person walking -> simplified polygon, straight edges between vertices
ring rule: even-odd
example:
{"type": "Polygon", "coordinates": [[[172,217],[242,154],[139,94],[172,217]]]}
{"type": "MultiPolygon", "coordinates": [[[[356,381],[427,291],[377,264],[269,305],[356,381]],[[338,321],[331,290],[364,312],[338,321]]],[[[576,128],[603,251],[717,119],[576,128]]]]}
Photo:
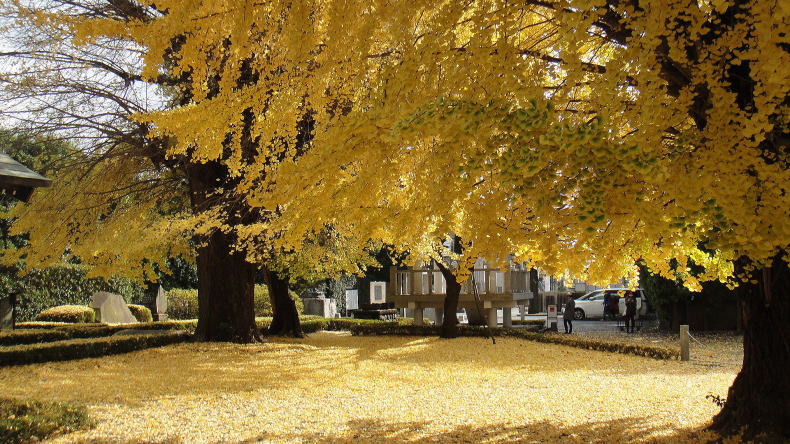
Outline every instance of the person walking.
{"type": "Polygon", "coordinates": [[[637,309],[636,308],[637,304],[635,296],[633,292],[629,292],[625,297],[625,304],[626,308],[625,313],[625,327],[627,333],[634,333],[635,327],[635,318],[637,309]]]}
{"type": "Polygon", "coordinates": [[[571,297],[569,297],[565,304],[563,315],[565,334],[572,334],[572,322],[574,317],[575,311],[575,300],[571,297]]]}

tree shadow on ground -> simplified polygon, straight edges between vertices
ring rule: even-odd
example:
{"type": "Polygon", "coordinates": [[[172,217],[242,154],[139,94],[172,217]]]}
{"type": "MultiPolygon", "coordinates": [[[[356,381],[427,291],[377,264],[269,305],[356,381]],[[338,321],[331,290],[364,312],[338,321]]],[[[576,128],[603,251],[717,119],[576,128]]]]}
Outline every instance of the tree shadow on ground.
{"type": "Polygon", "coordinates": [[[430,371],[462,366],[474,370],[497,369],[517,375],[531,372],[560,373],[571,371],[608,375],[645,373],[656,374],[709,375],[710,369],[674,361],[666,361],[545,344],[513,338],[500,338],[495,346],[483,338],[462,338],[450,340],[419,337],[359,337],[339,334],[318,333],[305,340],[272,338],[268,343],[251,345],[207,343],[182,344],[99,358],[13,367],[0,369],[0,390],[13,397],[78,401],[88,403],[119,403],[127,405],[137,405],[154,399],[194,393],[235,393],[269,389],[287,389],[294,384],[327,379],[341,367],[345,367],[344,372],[352,372],[361,367],[380,367],[388,371],[382,374],[396,384],[398,380],[397,366],[421,367],[430,371]],[[621,365],[625,360],[640,360],[637,365],[621,365]]]}
{"type": "Polygon", "coordinates": [[[584,371],[626,375],[647,372],[670,375],[701,375],[716,371],[731,371],[732,369],[706,365],[702,363],[684,363],[674,360],[662,360],[619,353],[605,352],[560,345],[543,343],[517,338],[497,338],[497,344],[492,344],[490,339],[474,337],[443,339],[436,337],[396,336],[367,336],[362,342],[360,336],[334,335],[329,339],[319,336],[325,333],[320,333],[311,337],[311,345],[319,349],[334,348],[354,350],[356,362],[374,359],[385,362],[407,365],[432,366],[445,364],[502,368],[517,371],[537,371],[551,373],[555,372],[584,371]],[[623,360],[641,360],[640,367],[621,366],[623,360]],[[584,359],[566,360],[569,355],[582,355],[584,359]]]}
{"type": "Polygon", "coordinates": [[[288,441],[323,444],[338,443],[477,443],[536,443],[559,442],[584,442],[611,443],[650,442],[656,444],[674,444],[680,442],[714,442],[720,438],[714,433],[699,429],[687,429],[675,430],[668,434],[658,428],[645,425],[645,418],[628,418],[619,420],[591,422],[572,426],[566,426],[545,421],[521,425],[499,424],[481,426],[469,425],[456,426],[446,430],[437,431],[427,422],[401,422],[393,423],[370,419],[363,419],[347,422],[347,430],[328,433],[324,432],[306,433],[285,436],[272,434],[262,434],[253,438],[238,441],[238,444],[250,444],[259,442],[288,441]]]}

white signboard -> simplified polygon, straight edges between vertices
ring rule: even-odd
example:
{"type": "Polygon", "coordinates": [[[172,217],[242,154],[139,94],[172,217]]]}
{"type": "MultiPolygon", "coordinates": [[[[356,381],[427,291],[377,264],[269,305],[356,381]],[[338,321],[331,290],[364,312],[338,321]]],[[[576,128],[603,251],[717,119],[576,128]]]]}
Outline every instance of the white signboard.
{"type": "Polygon", "coordinates": [[[346,310],[355,310],[359,308],[358,301],[358,290],[354,289],[346,289],[346,310]]]}

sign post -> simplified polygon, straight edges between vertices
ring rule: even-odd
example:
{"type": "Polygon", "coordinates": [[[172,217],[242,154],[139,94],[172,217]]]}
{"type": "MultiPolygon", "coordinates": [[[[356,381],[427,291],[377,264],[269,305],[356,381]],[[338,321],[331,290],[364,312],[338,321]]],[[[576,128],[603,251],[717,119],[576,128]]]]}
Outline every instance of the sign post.
{"type": "Polygon", "coordinates": [[[558,325],[557,320],[558,319],[557,314],[557,305],[547,305],[547,309],[546,328],[557,332],[558,325]]]}

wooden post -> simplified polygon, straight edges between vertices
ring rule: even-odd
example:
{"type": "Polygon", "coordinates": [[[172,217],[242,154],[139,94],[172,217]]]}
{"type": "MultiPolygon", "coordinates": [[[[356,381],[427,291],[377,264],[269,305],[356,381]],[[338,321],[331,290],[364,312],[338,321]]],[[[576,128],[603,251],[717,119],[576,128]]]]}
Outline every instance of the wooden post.
{"type": "Polygon", "coordinates": [[[387,294],[386,300],[389,302],[393,302],[395,298],[394,297],[396,293],[396,288],[398,284],[397,279],[397,270],[395,266],[389,266],[389,281],[386,287],[386,296],[387,294]]]}
{"type": "Polygon", "coordinates": [[[689,346],[690,346],[689,339],[689,325],[680,325],[680,345],[681,361],[689,361],[690,357],[690,353],[689,346]]]}

